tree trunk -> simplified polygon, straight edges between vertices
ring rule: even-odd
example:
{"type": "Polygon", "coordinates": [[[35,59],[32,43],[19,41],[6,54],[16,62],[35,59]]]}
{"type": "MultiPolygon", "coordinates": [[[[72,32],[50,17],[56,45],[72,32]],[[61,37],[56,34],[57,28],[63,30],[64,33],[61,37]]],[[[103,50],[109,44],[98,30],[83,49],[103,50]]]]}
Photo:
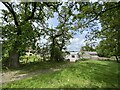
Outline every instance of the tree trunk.
{"type": "Polygon", "coordinates": [[[55,47],[55,40],[56,39],[52,38],[51,50],[50,55],[51,53],[50,58],[51,59],[49,60],[54,61],[55,57],[54,53],[55,55],[54,51],[55,47]]]}
{"type": "Polygon", "coordinates": [[[116,56],[115,56],[118,63],[120,63],[119,60],[120,59],[116,56]]]}
{"type": "Polygon", "coordinates": [[[20,65],[19,59],[20,55],[19,57],[19,51],[18,53],[16,49],[13,49],[9,54],[8,62],[8,66],[14,68],[18,68],[20,65]]]}
{"type": "Polygon", "coordinates": [[[54,61],[54,47],[52,45],[51,50],[50,55],[51,53],[50,57],[50,60],[53,61],[54,61]]]}

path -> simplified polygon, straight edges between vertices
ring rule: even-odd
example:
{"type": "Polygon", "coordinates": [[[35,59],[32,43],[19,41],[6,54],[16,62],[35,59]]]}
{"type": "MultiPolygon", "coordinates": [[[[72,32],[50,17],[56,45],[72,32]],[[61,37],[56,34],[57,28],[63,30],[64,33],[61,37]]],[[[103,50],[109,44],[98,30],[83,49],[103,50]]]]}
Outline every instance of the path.
{"type": "Polygon", "coordinates": [[[2,74],[2,81],[1,79],[0,84],[8,83],[9,82],[18,80],[30,77],[37,75],[42,74],[53,72],[61,70],[62,69],[53,68],[49,68],[51,69],[45,69],[37,70],[33,72],[23,74],[21,73],[20,75],[20,71],[10,71],[3,73],[2,74]]]}
{"type": "Polygon", "coordinates": [[[0,72],[1,77],[2,76],[2,80],[0,80],[0,84],[2,84],[9,83],[9,82],[18,80],[30,77],[41,74],[50,73],[61,70],[62,69],[68,66],[68,64],[64,64],[66,65],[62,65],[61,67],[54,68],[42,69],[34,71],[35,72],[25,73],[24,74],[20,72],[23,72],[21,70],[13,71],[4,72],[2,73],[0,72]],[[3,75],[1,75],[1,74],[2,74],[3,75]]]}

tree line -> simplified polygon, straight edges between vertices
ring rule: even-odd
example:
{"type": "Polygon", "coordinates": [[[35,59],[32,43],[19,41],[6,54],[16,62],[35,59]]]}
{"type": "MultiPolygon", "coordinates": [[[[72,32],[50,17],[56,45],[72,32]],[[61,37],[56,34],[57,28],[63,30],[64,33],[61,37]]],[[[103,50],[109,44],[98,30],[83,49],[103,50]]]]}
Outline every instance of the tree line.
{"type": "Polygon", "coordinates": [[[64,2],[66,3],[60,2],[22,2],[15,4],[17,3],[11,2],[2,2],[2,4],[6,6],[7,10],[2,10],[2,26],[1,24],[2,32],[2,36],[3,40],[2,45],[2,57],[3,57],[2,61],[4,61],[5,65],[9,66],[10,67],[17,67],[21,66],[19,61],[21,56],[25,55],[26,50],[29,46],[30,47],[34,50],[38,50],[39,53],[40,48],[40,44],[36,43],[42,39],[39,38],[48,36],[48,42],[45,46],[47,47],[47,50],[50,55],[50,60],[53,61],[62,61],[64,58],[63,50],[65,50],[66,46],[69,42],[69,41],[77,31],[80,31],[81,33],[85,30],[87,30],[83,28],[89,28],[90,30],[86,37],[90,40],[91,38],[94,39],[101,38],[102,40],[99,45],[98,47],[102,49],[101,45],[108,48],[103,48],[110,52],[104,52],[115,56],[116,56],[117,62],[120,58],[120,40],[119,36],[120,36],[119,20],[120,6],[120,2],[101,2],[103,3],[97,2],[93,3],[89,2],[64,2]],[[58,25],[55,27],[49,27],[49,23],[47,22],[50,18],[54,18],[54,16],[55,12],[57,15],[58,25]],[[99,30],[95,28],[94,28],[97,24],[98,20],[101,24],[103,29],[99,30]]]}

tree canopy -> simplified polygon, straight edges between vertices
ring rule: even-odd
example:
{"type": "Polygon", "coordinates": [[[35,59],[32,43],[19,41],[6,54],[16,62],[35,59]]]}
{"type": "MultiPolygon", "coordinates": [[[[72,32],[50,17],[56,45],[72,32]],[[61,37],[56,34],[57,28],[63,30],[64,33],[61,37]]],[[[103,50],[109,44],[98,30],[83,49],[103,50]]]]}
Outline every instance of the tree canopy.
{"type": "Polygon", "coordinates": [[[84,30],[84,28],[87,28],[88,32],[87,37],[87,39],[92,40],[98,38],[102,38],[105,46],[106,44],[108,48],[108,49],[112,55],[114,55],[118,58],[119,55],[120,57],[120,41],[119,34],[120,36],[119,24],[120,2],[101,2],[103,3],[97,2],[93,3],[87,2],[64,2],[66,3],[60,2],[21,2],[17,4],[12,2],[2,2],[7,8],[9,10],[2,10],[2,17],[3,23],[1,27],[2,27],[2,38],[4,39],[3,44],[3,57],[7,57],[6,61],[8,66],[18,67],[20,63],[19,64],[19,60],[20,56],[24,55],[27,48],[32,47],[32,49],[38,48],[39,47],[37,43],[41,39],[39,38],[48,36],[49,38],[48,42],[47,47],[49,46],[50,55],[52,60],[57,60],[58,62],[60,58],[64,56],[62,56],[63,51],[61,51],[67,47],[65,47],[69,42],[70,38],[74,35],[76,31],[80,31],[82,33],[84,30]],[[47,22],[50,18],[54,18],[55,16],[54,17],[55,12],[57,15],[58,25],[55,27],[49,27],[49,23],[47,22]],[[102,29],[103,30],[98,30],[98,22],[101,23],[102,29]],[[59,52],[60,56],[58,58],[58,53],[54,52],[56,51],[59,52]]]}

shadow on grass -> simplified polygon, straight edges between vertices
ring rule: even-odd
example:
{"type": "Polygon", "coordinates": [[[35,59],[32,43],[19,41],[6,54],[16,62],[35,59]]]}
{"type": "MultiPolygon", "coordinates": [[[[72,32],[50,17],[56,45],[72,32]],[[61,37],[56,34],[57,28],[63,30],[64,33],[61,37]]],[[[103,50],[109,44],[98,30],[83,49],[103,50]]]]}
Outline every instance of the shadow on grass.
{"type": "MultiPolygon", "coordinates": [[[[39,88],[41,87],[46,88],[48,87],[48,88],[52,87],[51,88],[55,87],[60,88],[114,88],[118,88],[118,81],[119,77],[118,76],[120,73],[118,69],[119,68],[119,64],[115,62],[101,61],[78,61],[78,62],[70,64],[66,67],[59,71],[58,71],[52,73],[44,74],[45,75],[32,76],[31,78],[27,79],[12,83],[11,85],[11,83],[5,87],[32,87],[30,88],[34,87],[39,88]]],[[[57,63],[56,65],[58,66],[57,63]]]]}
{"type": "Polygon", "coordinates": [[[21,64],[19,68],[9,68],[7,69],[3,68],[4,73],[5,72],[10,71],[14,71],[19,70],[21,74],[22,73],[26,73],[36,71],[34,70],[47,69],[59,67],[62,65],[66,64],[68,62],[46,62],[48,61],[44,62],[39,62],[35,61],[37,62],[32,62],[24,64],[21,64]]]}

